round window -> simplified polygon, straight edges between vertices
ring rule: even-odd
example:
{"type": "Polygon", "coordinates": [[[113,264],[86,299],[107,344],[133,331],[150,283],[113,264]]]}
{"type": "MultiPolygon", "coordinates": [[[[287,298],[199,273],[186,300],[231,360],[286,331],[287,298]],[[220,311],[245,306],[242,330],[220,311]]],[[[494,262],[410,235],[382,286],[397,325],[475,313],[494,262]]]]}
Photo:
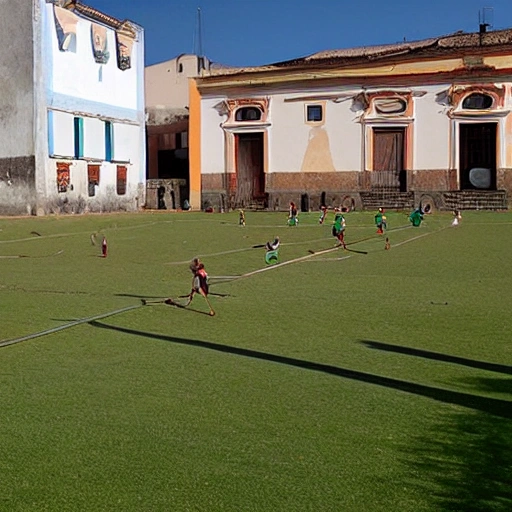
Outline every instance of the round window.
{"type": "Polygon", "coordinates": [[[463,99],[462,106],[463,109],[476,110],[481,110],[490,109],[493,104],[493,99],[491,95],[480,93],[473,93],[463,99]]]}
{"type": "Polygon", "coordinates": [[[255,107],[243,107],[236,110],[235,120],[240,122],[243,121],[258,121],[261,119],[262,113],[260,109],[255,107]]]}

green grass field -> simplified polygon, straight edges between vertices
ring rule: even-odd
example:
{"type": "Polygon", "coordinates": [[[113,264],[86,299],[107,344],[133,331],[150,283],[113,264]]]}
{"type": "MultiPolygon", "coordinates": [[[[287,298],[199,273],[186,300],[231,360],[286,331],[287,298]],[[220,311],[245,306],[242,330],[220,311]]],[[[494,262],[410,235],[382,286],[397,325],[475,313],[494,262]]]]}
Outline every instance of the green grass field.
{"type": "Polygon", "coordinates": [[[247,213],[247,227],[239,227],[236,214],[157,213],[0,219],[0,510],[5,511],[351,512],[508,511],[512,509],[512,213],[464,212],[461,226],[451,227],[451,214],[428,215],[420,228],[410,228],[406,213],[388,212],[390,251],[384,251],[384,238],[375,234],[372,211],[347,213],[347,247],[367,254],[332,249],[331,217],[320,227],[317,213],[300,214],[300,227],[286,227],[286,213],[247,213]],[[141,298],[159,299],[187,294],[191,286],[190,259],[201,256],[210,277],[213,318],[204,299],[198,295],[187,310],[165,305],[141,306],[141,298]],[[280,265],[266,267],[262,244],[280,235],[280,265]],[[109,244],[108,258],[100,258],[100,247],[91,243],[91,233],[106,234],[109,244]],[[244,276],[237,279],[222,279],[218,276],[244,276]]]}

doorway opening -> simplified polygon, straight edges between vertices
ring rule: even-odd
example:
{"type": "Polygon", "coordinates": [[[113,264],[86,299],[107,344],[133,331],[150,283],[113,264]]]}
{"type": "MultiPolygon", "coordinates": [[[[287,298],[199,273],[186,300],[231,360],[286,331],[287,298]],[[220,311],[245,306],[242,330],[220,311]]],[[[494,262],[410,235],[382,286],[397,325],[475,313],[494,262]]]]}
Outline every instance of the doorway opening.
{"type": "Polygon", "coordinates": [[[459,126],[459,158],[460,186],[462,190],[473,189],[496,190],[496,145],[497,123],[461,123],[459,126]]]}
{"type": "Polygon", "coordinates": [[[243,133],[235,134],[235,140],[237,184],[235,199],[236,206],[244,207],[249,205],[254,202],[263,200],[265,196],[264,150],[264,132],[255,132],[253,133],[243,133]]]}

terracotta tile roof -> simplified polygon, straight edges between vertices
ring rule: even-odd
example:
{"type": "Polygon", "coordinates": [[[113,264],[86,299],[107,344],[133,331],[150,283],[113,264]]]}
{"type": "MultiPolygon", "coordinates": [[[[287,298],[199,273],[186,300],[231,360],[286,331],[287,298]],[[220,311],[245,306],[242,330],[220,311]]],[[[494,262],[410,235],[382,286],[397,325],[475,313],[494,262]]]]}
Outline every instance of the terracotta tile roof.
{"type": "Polygon", "coordinates": [[[479,33],[466,33],[462,32],[416,41],[382,45],[351,48],[344,49],[326,50],[304,57],[257,67],[234,67],[212,66],[209,75],[214,76],[244,73],[270,71],[284,68],[305,67],[310,66],[335,64],[339,66],[350,65],[383,59],[388,57],[426,54],[433,55],[440,55],[462,49],[512,45],[512,28],[498,31],[479,33]]]}
{"type": "Polygon", "coordinates": [[[94,8],[84,4],[79,0],[72,0],[64,6],[68,9],[73,10],[88,17],[89,19],[100,22],[116,30],[122,30],[131,34],[134,38],[136,34],[135,24],[128,20],[120,20],[112,16],[106,14],[94,8]]]}

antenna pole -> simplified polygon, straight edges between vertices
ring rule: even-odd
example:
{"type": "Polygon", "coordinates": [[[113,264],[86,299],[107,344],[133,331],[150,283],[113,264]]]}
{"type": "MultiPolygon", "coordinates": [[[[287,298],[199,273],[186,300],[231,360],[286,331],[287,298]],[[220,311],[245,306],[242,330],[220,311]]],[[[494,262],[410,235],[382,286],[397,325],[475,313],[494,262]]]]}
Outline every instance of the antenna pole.
{"type": "Polygon", "coordinates": [[[202,31],[201,14],[201,10],[198,6],[197,10],[198,22],[198,56],[201,57],[203,56],[202,39],[202,31]]]}

